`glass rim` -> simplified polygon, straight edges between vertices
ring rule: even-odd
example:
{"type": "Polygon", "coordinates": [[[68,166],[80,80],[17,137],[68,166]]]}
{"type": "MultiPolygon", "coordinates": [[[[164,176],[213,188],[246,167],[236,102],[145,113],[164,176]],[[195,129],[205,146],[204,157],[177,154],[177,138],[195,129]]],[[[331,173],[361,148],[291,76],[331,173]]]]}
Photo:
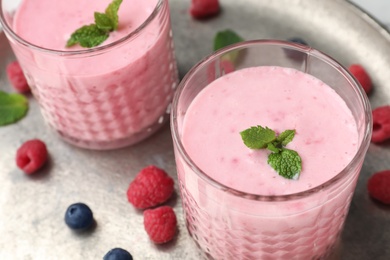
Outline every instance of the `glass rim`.
{"type": "Polygon", "coordinates": [[[362,157],[364,157],[370,143],[371,136],[372,120],[371,107],[368,98],[360,84],[348,70],[333,58],[322,52],[308,46],[280,40],[263,40],[251,40],[238,43],[228,46],[210,54],[201,60],[188,71],[180,83],[173,98],[171,114],[171,128],[173,141],[178,152],[185,162],[197,176],[215,188],[223,191],[229,193],[234,196],[256,201],[286,201],[295,199],[299,199],[329,188],[348,176],[352,169],[358,166],[362,157]],[[180,97],[187,84],[198,70],[202,68],[206,64],[215,59],[222,56],[226,53],[238,49],[242,49],[260,45],[267,45],[284,47],[305,53],[309,56],[314,56],[329,64],[346,78],[349,83],[353,86],[358,99],[364,110],[365,120],[363,125],[364,129],[363,136],[359,144],[357,152],[349,163],[337,174],[334,177],[319,185],[306,190],[289,194],[277,195],[262,195],[251,193],[241,191],[228,186],[221,183],[208,175],[200,169],[187,153],[182,143],[178,128],[177,116],[179,112],[177,110],[180,97]]]}
{"type": "Polygon", "coordinates": [[[137,37],[139,33],[151,23],[163,7],[164,0],[158,0],[157,3],[152,12],[145,21],[129,34],[119,39],[108,44],[95,47],[91,48],[87,48],[79,50],[58,50],[47,48],[41,47],[30,42],[25,40],[16,33],[14,31],[9,25],[6,21],[4,15],[3,8],[2,4],[4,0],[0,0],[0,25],[2,25],[4,31],[20,44],[35,50],[50,54],[64,56],[70,56],[88,54],[94,54],[101,53],[107,50],[115,47],[125,42],[130,39],[137,37]]]}

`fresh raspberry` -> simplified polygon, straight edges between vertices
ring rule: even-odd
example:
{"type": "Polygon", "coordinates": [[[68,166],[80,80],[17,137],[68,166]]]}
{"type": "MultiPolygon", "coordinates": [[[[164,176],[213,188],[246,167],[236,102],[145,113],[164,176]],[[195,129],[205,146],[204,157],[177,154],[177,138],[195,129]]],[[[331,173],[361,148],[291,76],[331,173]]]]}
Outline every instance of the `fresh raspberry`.
{"type": "Polygon", "coordinates": [[[26,92],[30,91],[30,88],[25,77],[21,68],[18,61],[14,61],[10,63],[9,63],[6,68],[7,75],[10,82],[13,86],[18,92],[26,92]]]}
{"type": "Polygon", "coordinates": [[[173,239],[175,235],[176,231],[177,221],[175,213],[173,209],[169,206],[162,206],[157,208],[145,210],[143,215],[144,217],[144,227],[149,237],[154,243],[159,244],[165,243],[173,239]]]}
{"type": "Polygon", "coordinates": [[[37,139],[33,139],[25,142],[17,151],[16,158],[16,162],[17,166],[21,169],[27,174],[31,174],[35,172],[44,165],[47,160],[48,156],[46,145],[42,141],[37,139]]]}
{"type": "Polygon", "coordinates": [[[358,81],[363,88],[367,95],[372,89],[372,84],[370,76],[368,74],[365,69],[361,65],[357,64],[353,64],[348,68],[350,72],[358,81]]]}
{"type": "Polygon", "coordinates": [[[164,170],[160,169],[155,166],[148,166],[140,171],[135,178],[130,184],[127,191],[127,197],[130,203],[132,203],[136,208],[140,209],[144,209],[156,206],[163,203],[168,200],[171,196],[173,192],[174,188],[174,181],[164,170]]]}
{"type": "Polygon", "coordinates": [[[375,143],[378,143],[383,142],[390,138],[390,106],[383,106],[377,108],[373,110],[372,114],[373,118],[373,129],[371,141],[375,143]]]}
{"type": "Polygon", "coordinates": [[[210,17],[215,15],[219,13],[220,9],[219,1],[217,0],[193,0],[191,1],[190,14],[196,19],[202,19],[210,17]]]}
{"type": "Polygon", "coordinates": [[[378,172],[374,174],[368,179],[367,186],[368,192],[371,197],[381,202],[386,204],[390,204],[390,170],[386,170],[384,171],[378,172]]]}

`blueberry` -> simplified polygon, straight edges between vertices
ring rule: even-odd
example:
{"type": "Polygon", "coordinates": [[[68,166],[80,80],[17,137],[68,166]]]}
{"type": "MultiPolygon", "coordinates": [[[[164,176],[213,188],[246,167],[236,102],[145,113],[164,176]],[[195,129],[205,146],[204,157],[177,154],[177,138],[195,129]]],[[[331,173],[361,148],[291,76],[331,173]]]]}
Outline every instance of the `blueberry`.
{"type": "Polygon", "coordinates": [[[77,230],[84,230],[90,227],[93,223],[93,214],[91,210],[86,204],[82,203],[76,203],[69,206],[65,214],[65,221],[69,228],[77,230]]]}
{"type": "Polygon", "coordinates": [[[301,38],[297,37],[295,37],[287,39],[289,42],[296,43],[308,46],[307,42],[301,38]]]}
{"type": "Polygon", "coordinates": [[[125,250],[120,248],[113,248],[115,249],[111,249],[104,257],[103,260],[132,260],[133,258],[131,254],[125,250]]]}

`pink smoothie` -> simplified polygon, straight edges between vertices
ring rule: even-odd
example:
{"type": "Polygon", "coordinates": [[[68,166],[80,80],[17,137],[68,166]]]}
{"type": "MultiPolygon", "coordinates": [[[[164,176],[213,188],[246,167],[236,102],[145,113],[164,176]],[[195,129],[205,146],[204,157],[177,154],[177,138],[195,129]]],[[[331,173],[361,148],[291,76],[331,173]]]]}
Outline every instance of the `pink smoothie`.
{"type": "Polygon", "coordinates": [[[337,95],[335,91],[316,78],[295,70],[276,67],[259,67],[242,70],[225,76],[215,81],[202,91],[191,104],[184,121],[183,138],[183,143],[188,154],[199,167],[212,178],[227,186],[244,192],[262,195],[283,195],[299,192],[318,186],[338,174],[351,160],[357,151],[358,135],[355,121],[345,102],[337,95]],[[252,150],[245,146],[239,133],[247,128],[257,125],[266,126],[274,130],[278,133],[288,129],[296,129],[296,135],[292,142],[288,144],[287,148],[295,150],[299,153],[303,161],[302,170],[299,181],[286,179],[278,175],[267,163],[268,150],[252,150]],[[207,144],[206,148],[198,143],[207,144]],[[253,94],[259,92],[258,96],[253,94]]]}
{"type": "MultiPolygon", "coordinates": [[[[25,48],[17,44],[12,44],[14,51],[41,106],[43,114],[48,123],[67,140],[77,145],[89,148],[106,149],[119,147],[135,143],[145,138],[158,129],[167,118],[167,110],[172,98],[173,92],[178,81],[171,34],[168,3],[164,0],[154,18],[141,30],[128,40],[117,42],[139,28],[151,15],[158,4],[158,0],[139,1],[135,0],[123,0],[119,10],[119,23],[118,30],[111,33],[109,37],[102,45],[116,44],[104,50],[83,54],[73,55],[50,53],[25,48]]],[[[14,16],[13,29],[23,39],[42,48],[63,51],[86,50],[78,45],[68,48],[64,47],[72,32],[80,27],[94,22],[94,12],[104,12],[111,0],[73,0],[63,1],[41,0],[24,0],[14,16]]]]}
{"type": "Polygon", "coordinates": [[[314,77],[296,70],[278,67],[254,67],[236,71],[217,79],[200,92],[191,103],[182,122],[181,141],[190,159],[208,176],[226,188],[218,188],[195,172],[176,150],[176,163],[188,228],[192,236],[202,249],[214,259],[317,259],[327,254],[337,241],[345,219],[361,165],[353,169],[345,180],[320,191],[313,191],[303,196],[291,196],[287,199],[278,199],[277,197],[257,198],[256,195],[270,196],[292,194],[318,187],[335,176],[347,166],[357,152],[359,140],[356,123],[352,114],[344,101],[333,89],[314,77]],[[297,151],[302,159],[302,171],[298,180],[288,180],[278,175],[267,163],[268,150],[252,150],[246,147],[241,139],[240,132],[255,125],[267,126],[279,132],[289,129],[296,129],[295,138],[286,147],[297,151]]]}

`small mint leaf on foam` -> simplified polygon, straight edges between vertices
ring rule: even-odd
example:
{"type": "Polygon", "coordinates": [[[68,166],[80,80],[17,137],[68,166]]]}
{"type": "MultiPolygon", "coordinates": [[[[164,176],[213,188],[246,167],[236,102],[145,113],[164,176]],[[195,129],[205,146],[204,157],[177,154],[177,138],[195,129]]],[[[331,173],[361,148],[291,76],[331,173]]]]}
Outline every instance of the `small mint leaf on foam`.
{"type": "Polygon", "coordinates": [[[95,12],[94,14],[95,24],[85,25],[75,30],[71,35],[66,44],[66,47],[70,47],[74,45],[79,44],[83,47],[90,48],[97,46],[104,42],[108,38],[111,31],[117,30],[119,21],[118,12],[120,6],[123,0],[113,0],[108,6],[105,11],[105,13],[95,12]]]}
{"type": "Polygon", "coordinates": [[[246,146],[252,149],[267,149],[271,151],[268,157],[268,164],[280,175],[285,178],[297,180],[299,178],[302,167],[302,159],[296,151],[284,148],[287,144],[291,142],[295,136],[295,130],[289,130],[283,131],[280,135],[276,135],[275,131],[267,127],[263,127],[258,125],[258,126],[248,128],[240,133],[243,141],[246,146]]]}

